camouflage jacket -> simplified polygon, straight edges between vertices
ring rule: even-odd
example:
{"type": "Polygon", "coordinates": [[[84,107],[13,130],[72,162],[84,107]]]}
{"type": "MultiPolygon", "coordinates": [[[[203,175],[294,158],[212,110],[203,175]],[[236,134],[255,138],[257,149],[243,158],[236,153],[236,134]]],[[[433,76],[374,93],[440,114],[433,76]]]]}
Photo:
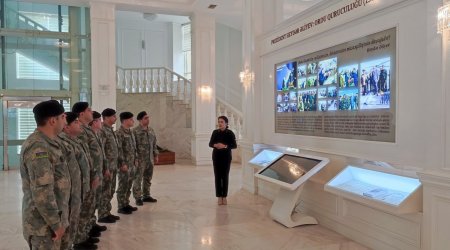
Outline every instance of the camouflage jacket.
{"type": "Polygon", "coordinates": [[[71,188],[69,203],[70,213],[70,217],[73,211],[78,211],[79,214],[79,209],[81,202],[82,191],[81,180],[81,171],[75,156],[73,147],[68,143],[64,141],[61,137],[62,132],[58,137],[57,141],[60,145],[70,174],[71,188]]]}
{"type": "Polygon", "coordinates": [[[81,175],[81,190],[82,195],[81,197],[84,201],[85,196],[90,190],[90,172],[91,168],[89,159],[86,153],[88,149],[84,149],[81,142],[78,138],[74,138],[69,136],[63,132],[58,135],[61,140],[70,146],[66,146],[71,149],[75,157],[77,163],[77,167],[79,168],[81,175]]]}
{"type": "Polygon", "coordinates": [[[91,181],[97,175],[100,179],[102,178],[103,160],[103,152],[101,146],[98,141],[96,137],[95,132],[88,126],[81,124],[82,132],[78,137],[84,146],[88,146],[89,151],[88,156],[90,160],[91,168],[91,181]]]}
{"type": "Polygon", "coordinates": [[[119,152],[119,147],[117,137],[113,130],[113,128],[106,125],[103,125],[102,129],[100,133],[102,139],[104,143],[105,161],[105,166],[110,170],[118,169],[117,168],[119,152]]]}
{"type": "Polygon", "coordinates": [[[139,125],[132,130],[136,140],[137,153],[139,162],[144,162],[142,163],[151,162],[153,163],[154,159],[154,156],[157,156],[159,152],[158,152],[156,144],[157,141],[156,136],[154,130],[150,127],[145,128],[140,125],[139,125]]]}
{"type": "Polygon", "coordinates": [[[120,167],[125,164],[129,167],[130,167],[134,166],[137,159],[136,142],[133,134],[131,130],[132,129],[125,129],[125,128],[121,126],[119,130],[115,132],[117,133],[116,134],[119,146],[119,156],[118,161],[119,167],[120,167]]]}
{"type": "Polygon", "coordinates": [[[102,164],[102,170],[103,172],[106,171],[107,167],[106,163],[105,148],[105,139],[103,138],[101,130],[97,132],[93,131],[96,139],[100,146],[101,146],[102,164]]]}
{"type": "Polygon", "coordinates": [[[57,140],[52,140],[40,131],[36,130],[25,140],[22,146],[20,157],[20,170],[22,181],[23,198],[22,207],[22,217],[23,233],[26,239],[31,235],[42,236],[46,236],[50,235],[60,227],[67,227],[69,224],[68,218],[69,214],[69,203],[71,188],[70,174],[63,153],[57,140]]]}

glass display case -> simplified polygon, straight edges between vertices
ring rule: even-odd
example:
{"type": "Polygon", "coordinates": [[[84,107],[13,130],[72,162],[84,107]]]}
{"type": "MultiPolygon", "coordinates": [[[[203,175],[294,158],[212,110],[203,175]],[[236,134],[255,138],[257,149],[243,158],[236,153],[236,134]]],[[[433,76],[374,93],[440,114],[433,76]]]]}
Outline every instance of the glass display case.
{"type": "Polygon", "coordinates": [[[283,153],[271,150],[265,149],[263,150],[262,150],[253,157],[249,162],[250,163],[256,166],[261,167],[266,167],[283,155],[283,153]]]}
{"type": "Polygon", "coordinates": [[[421,211],[422,205],[422,193],[421,184],[418,179],[409,177],[360,168],[353,166],[348,166],[325,185],[325,190],[340,196],[389,212],[399,214],[409,213],[421,211]]]}

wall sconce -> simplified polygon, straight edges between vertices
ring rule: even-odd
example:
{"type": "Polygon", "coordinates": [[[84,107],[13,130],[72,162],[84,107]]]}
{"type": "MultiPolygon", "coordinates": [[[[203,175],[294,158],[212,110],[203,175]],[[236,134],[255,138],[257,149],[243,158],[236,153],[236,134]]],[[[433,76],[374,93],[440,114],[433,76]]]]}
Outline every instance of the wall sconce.
{"type": "Polygon", "coordinates": [[[247,68],[245,70],[240,72],[239,76],[241,83],[245,84],[244,85],[244,87],[248,87],[254,80],[254,73],[247,68]]]}
{"type": "Polygon", "coordinates": [[[204,85],[199,87],[199,94],[202,101],[209,101],[211,100],[212,88],[210,86],[204,85]]]}
{"type": "Polygon", "coordinates": [[[438,9],[437,31],[440,35],[441,34],[446,30],[450,29],[450,4],[446,4],[438,9]]]}

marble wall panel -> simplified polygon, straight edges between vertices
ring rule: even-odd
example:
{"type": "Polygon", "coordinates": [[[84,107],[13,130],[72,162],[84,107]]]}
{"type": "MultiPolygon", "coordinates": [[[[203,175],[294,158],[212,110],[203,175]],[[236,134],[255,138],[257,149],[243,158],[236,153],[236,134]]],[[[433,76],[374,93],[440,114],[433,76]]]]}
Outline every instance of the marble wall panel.
{"type": "MultiPolygon", "coordinates": [[[[174,100],[166,93],[127,93],[127,94],[117,91],[117,111],[118,113],[126,111],[132,112],[136,117],[139,112],[145,110],[150,116],[150,126],[155,130],[159,146],[163,147],[175,152],[177,159],[191,159],[191,139],[192,133],[191,118],[191,110],[187,105],[183,104],[179,101],[174,100]]],[[[116,127],[120,125],[120,121],[117,122],[116,127]]],[[[138,121],[135,121],[135,125],[137,125],[138,121]]]]}

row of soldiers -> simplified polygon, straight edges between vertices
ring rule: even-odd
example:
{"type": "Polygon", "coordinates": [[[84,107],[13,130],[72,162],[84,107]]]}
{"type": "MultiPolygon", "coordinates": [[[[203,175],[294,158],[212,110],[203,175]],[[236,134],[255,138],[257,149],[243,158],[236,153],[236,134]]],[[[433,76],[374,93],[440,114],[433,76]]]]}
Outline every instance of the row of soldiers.
{"type": "Polygon", "coordinates": [[[98,238],[107,227],[98,225],[97,221],[103,223],[115,223],[121,217],[111,214],[111,201],[116,190],[116,176],[118,176],[117,198],[118,204],[118,213],[130,214],[138,208],[130,205],[130,196],[132,192],[138,206],[142,206],[144,202],[157,202],[150,194],[150,189],[154,162],[158,160],[158,153],[155,133],[149,125],[149,116],[144,110],[137,115],[139,125],[132,129],[134,121],[132,112],[121,112],[120,117],[121,127],[116,131],[112,130],[116,120],[116,111],[107,107],[101,114],[91,109],[86,101],[73,104],[72,112],[66,112],[58,101],[52,100],[39,103],[33,109],[37,129],[26,140],[22,146],[20,161],[20,169],[23,193],[22,214],[23,234],[31,249],[97,249],[98,238]],[[97,209],[98,220],[94,214],[97,209]]]}

